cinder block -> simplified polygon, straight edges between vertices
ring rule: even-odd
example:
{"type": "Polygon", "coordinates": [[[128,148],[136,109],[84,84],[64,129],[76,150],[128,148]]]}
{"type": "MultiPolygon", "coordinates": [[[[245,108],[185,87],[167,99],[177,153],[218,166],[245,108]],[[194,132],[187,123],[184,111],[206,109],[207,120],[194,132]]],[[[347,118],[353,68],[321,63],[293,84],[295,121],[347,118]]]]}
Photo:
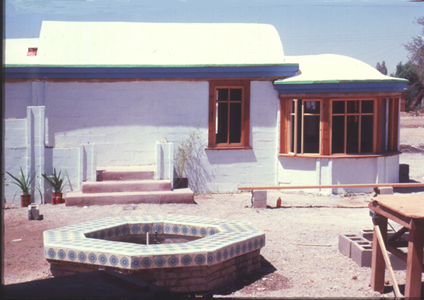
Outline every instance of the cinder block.
{"type": "Polygon", "coordinates": [[[361,238],[362,239],[356,241],[352,241],[351,246],[350,253],[351,251],[351,258],[361,267],[369,267],[371,266],[372,254],[372,250],[370,242],[368,240],[361,238]]]}
{"type": "Polygon", "coordinates": [[[266,208],[267,204],[267,191],[253,191],[253,207],[256,208],[266,208]]]}
{"type": "Polygon", "coordinates": [[[347,234],[343,235],[339,235],[339,243],[338,248],[339,252],[346,256],[350,258],[350,250],[351,238],[353,238],[358,237],[354,234],[347,234]]]}
{"type": "Polygon", "coordinates": [[[387,194],[385,195],[389,194],[393,194],[393,188],[391,187],[378,187],[377,189],[377,193],[382,194],[380,195],[387,194]]]}

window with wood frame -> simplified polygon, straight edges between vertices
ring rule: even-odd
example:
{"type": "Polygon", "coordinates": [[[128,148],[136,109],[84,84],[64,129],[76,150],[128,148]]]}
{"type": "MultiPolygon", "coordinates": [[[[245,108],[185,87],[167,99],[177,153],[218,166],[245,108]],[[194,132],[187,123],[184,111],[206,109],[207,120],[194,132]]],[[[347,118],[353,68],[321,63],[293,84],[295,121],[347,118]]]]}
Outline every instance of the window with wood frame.
{"type": "Polygon", "coordinates": [[[249,148],[250,109],[250,81],[244,80],[233,80],[229,81],[224,80],[220,81],[210,81],[209,86],[209,129],[208,148],[249,148]]]}
{"type": "Polygon", "coordinates": [[[290,146],[289,151],[290,153],[299,154],[311,153],[318,154],[320,153],[320,135],[321,113],[321,101],[317,100],[309,100],[295,99],[291,101],[290,122],[290,146]]]}
{"type": "Polygon", "coordinates": [[[300,99],[291,98],[280,95],[281,120],[280,125],[280,155],[304,155],[309,157],[335,155],[341,157],[345,155],[360,155],[391,154],[398,151],[398,136],[399,100],[395,98],[377,97],[368,96],[362,97],[336,98],[323,97],[317,96],[300,99]]]}
{"type": "Polygon", "coordinates": [[[375,118],[374,100],[333,100],[331,103],[331,154],[360,154],[373,153],[376,151],[374,146],[375,128],[374,122],[375,118]]]}

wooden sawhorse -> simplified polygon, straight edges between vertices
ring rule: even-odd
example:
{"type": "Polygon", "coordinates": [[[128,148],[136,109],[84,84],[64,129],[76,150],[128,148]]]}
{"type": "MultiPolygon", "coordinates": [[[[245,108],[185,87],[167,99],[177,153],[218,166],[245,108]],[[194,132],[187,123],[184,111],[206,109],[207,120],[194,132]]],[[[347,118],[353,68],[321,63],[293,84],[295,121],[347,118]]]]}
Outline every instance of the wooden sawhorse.
{"type": "MultiPolygon", "coordinates": [[[[406,268],[405,297],[410,298],[420,298],[422,273],[424,269],[423,264],[424,232],[424,194],[410,194],[406,195],[380,195],[372,199],[372,202],[368,205],[373,215],[374,228],[371,273],[372,271],[371,286],[374,291],[384,292],[384,279],[387,253],[383,253],[382,249],[386,249],[399,258],[406,261],[406,268]],[[397,236],[401,236],[404,232],[409,231],[409,242],[396,242],[393,237],[387,242],[387,221],[389,219],[403,226],[398,232],[397,236]],[[397,248],[407,246],[408,250],[406,254],[397,248]]],[[[399,288],[394,286],[395,296],[400,297],[396,292],[399,288]]],[[[390,274],[393,274],[390,263],[388,265],[390,274]]],[[[396,280],[392,279],[394,285],[396,285],[396,280]]]]}

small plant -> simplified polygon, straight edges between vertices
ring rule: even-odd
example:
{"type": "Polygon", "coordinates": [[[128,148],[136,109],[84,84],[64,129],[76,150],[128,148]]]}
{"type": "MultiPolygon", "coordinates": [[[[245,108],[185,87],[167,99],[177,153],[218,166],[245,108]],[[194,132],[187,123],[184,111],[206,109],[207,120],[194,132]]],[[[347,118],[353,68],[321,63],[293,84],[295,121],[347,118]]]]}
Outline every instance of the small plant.
{"type": "Polygon", "coordinates": [[[62,193],[62,189],[63,189],[65,185],[63,177],[61,177],[61,171],[57,174],[55,167],[54,170],[52,174],[50,175],[42,174],[42,176],[45,180],[51,187],[52,188],[54,193],[62,193]]]}
{"type": "Polygon", "coordinates": [[[344,193],[343,197],[352,197],[353,195],[353,193],[349,190],[348,190],[344,193]]]}
{"type": "Polygon", "coordinates": [[[24,173],[23,172],[22,167],[20,167],[20,174],[19,178],[16,177],[11,174],[12,173],[6,172],[9,176],[13,177],[11,178],[14,180],[10,182],[18,186],[21,190],[23,195],[27,195],[25,196],[31,195],[32,190],[31,185],[31,184],[34,179],[36,174],[34,173],[32,177],[28,174],[26,177],[24,173]]]}
{"type": "Polygon", "coordinates": [[[195,173],[198,172],[200,161],[200,155],[201,136],[199,127],[196,129],[190,129],[187,136],[181,140],[178,146],[175,151],[174,156],[174,171],[175,175],[174,182],[174,188],[188,187],[188,179],[190,176],[190,180],[195,180],[199,175],[195,173]]]}

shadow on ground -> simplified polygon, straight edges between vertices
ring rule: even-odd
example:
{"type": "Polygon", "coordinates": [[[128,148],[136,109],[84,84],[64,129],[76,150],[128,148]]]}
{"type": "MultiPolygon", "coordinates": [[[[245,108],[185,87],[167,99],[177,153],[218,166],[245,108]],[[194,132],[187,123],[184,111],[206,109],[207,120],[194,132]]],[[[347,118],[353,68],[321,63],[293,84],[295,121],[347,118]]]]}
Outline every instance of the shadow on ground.
{"type": "MultiPolygon", "coordinates": [[[[385,286],[384,291],[383,293],[385,294],[393,292],[393,286],[385,286]]],[[[424,300],[424,282],[422,282],[421,285],[421,295],[420,299],[423,300],[424,300]]],[[[403,296],[405,292],[405,285],[403,284],[404,285],[399,285],[399,289],[403,296]]]]}
{"type": "Polygon", "coordinates": [[[237,280],[232,284],[214,291],[214,295],[229,295],[237,291],[241,290],[250,296],[254,291],[275,290],[279,290],[289,288],[291,287],[289,279],[279,274],[274,273],[277,269],[268,261],[261,255],[261,266],[259,270],[249,275],[244,277],[237,280]]]}

